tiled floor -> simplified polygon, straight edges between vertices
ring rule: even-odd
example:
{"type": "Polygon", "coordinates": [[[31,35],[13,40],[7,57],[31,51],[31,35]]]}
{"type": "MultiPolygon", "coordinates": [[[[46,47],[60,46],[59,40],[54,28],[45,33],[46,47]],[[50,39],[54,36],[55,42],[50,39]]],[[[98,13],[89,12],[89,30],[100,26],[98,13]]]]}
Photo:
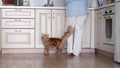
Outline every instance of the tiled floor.
{"type": "Polygon", "coordinates": [[[1,55],[0,58],[0,68],[120,68],[120,64],[117,63],[112,60],[114,59],[111,59],[111,58],[99,55],[91,54],[82,54],[78,57],[70,57],[65,54],[61,55],[62,56],[58,56],[55,54],[50,54],[49,56],[45,56],[42,54],[3,54],[5,55],[1,55]]]}

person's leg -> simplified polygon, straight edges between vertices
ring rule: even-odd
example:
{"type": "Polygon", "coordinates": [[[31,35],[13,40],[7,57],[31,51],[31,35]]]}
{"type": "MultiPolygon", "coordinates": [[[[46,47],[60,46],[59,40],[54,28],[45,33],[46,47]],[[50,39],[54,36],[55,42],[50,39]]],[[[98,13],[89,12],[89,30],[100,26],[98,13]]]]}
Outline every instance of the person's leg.
{"type": "MultiPolygon", "coordinates": [[[[68,39],[67,42],[67,53],[69,54],[73,53],[73,32],[68,39]]],[[[66,29],[67,29],[69,25],[73,27],[74,28],[75,21],[75,17],[67,17],[67,24],[66,29]]]]}
{"type": "Polygon", "coordinates": [[[82,36],[84,29],[84,24],[87,16],[86,15],[84,16],[78,16],[76,21],[77,21],[75,26],[75,30],[74,41],[73,53],[75,56],[79,56],[80,53],[82,48],[81,47],[82,40],[82,36]]]}

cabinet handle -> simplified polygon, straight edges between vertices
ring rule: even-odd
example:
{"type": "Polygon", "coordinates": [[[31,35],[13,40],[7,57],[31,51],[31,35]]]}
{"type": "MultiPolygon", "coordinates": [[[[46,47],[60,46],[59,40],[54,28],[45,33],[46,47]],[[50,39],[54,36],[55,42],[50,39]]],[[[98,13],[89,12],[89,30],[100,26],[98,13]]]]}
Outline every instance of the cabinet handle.
{"type": "Polygon", "coordinates": [[[20,29],[19,32],[22,32],[20,29]]]}
{"type": "Polygon", "coordinates": [[[17,32],[17,30],[14,31],[17,32]]]}
{"type": "Polygon", "coordinates": [[[15,30],[15,32],[23,32],[20,30],[15,30]]]}
{"type": "Polygon", "coordinates": [[[22,21],[19,19],[15,19],[15,21],[22,21]]]}
{"type": "Polygon", "coordinates": [[[52,18],[55,19],[55,17],[52,18]]]}
{"type": "Polygon", "coordinates": [[[21,11],[21,9],[15,9],[15,11],[21,11]]]}

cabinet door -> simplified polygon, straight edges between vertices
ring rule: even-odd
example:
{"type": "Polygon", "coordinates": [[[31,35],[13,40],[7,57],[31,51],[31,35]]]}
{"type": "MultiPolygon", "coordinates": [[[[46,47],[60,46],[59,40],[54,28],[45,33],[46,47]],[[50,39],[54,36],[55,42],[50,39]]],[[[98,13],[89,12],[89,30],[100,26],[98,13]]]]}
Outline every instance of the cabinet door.
{"type": "Polygon", "coordinates": [[[2,48],[34,48],[34,29],[2,29],[2,48]]]}
{"type": "Polygon", "coordinates": [[[61,38],[61,36],[63,36],[65,29],[65,24],[66,26],[65,22],[66,18],[65,20],[65,10],[52,10],[52,24],[51,22],[52,26],[52,37],[57,37],[61,38]]]}
{"type": "MultiPolygon", "coordinates": [[[[103,45],[102,41],[103,37],[103,14],[105,10],[106,9],[98,9],[100,10],[96,10],[96,27],[97,25],[96,30],[96,46],[94,47],[98,48],[101,48],[101,45],[103,45]]],[[[103,47],[102,49],[104,49],[103,47]]]]}
{"type": "Polygon", "coordinates": [[[82,48],[90,48],[90,40],[91,42],[90,38],[90,34],[91,28],[90,29],[91,23],[90,25],[91,21],[91,16],[89,12],[89,16],[88,14],[85,24],[85,28],[83,33],[82,44],[82,48]]]}
{"type": "Polygon", "coordinates": [[[51,10],[36,10],[36,48],[43,48],[42,42],[41,41],[41,37],[42,33],[45,34],[49,34],[50,38],[51,36],[51,24],[52,26],[51,21],[52,21],[51,18],[51,10]]]}

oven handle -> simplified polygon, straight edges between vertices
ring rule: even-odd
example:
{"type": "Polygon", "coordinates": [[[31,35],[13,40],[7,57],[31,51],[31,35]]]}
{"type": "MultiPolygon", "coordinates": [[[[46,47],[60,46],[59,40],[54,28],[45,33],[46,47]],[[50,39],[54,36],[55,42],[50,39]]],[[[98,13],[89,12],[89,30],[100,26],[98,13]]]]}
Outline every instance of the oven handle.
{"type": "Polygon", "coordinates": [[[110,13],[106,14],[103,14],[103,16],[114,15],[116,14],[114,13],[110,13]]]}
{"type": "Polygon", "coordinates": [[[109,16],[104,16],[105,19],[111,19],[113,17],[109,16]]]}

